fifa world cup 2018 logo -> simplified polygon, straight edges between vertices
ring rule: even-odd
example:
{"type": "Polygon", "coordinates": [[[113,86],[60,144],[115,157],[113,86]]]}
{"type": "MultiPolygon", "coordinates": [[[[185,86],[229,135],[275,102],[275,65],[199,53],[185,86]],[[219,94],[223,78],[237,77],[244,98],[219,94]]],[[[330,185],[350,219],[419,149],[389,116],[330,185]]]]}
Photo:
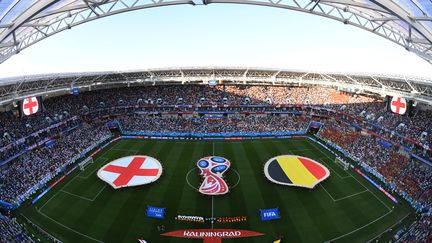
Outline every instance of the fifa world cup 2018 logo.
{"type": "Polygon", "coordinates": [[[211,156],[200,159],[197,163],[197,167],[201,170],[201,175],[204,179],[199,189],[199,192],[206,195],[221,195],[225,194],[229,192],[229,188],[227,184],[223,178],[223,174],[230,168],[231,162],[223,157],[214,156],[211,156]]]}

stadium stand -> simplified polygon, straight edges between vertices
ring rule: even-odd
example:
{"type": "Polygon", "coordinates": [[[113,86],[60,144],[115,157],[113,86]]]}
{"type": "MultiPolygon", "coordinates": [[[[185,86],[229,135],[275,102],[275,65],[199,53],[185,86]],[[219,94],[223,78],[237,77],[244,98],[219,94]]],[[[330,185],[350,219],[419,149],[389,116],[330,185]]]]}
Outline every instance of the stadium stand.
{"type": "Polygon", "coordinates": [[[109,134],[108,128],[101,126],[94,126],[85,124],[75,130],[71,131],[57,139],[54,145],[50,147],[40,147],[32,150],[22,155],[11,163],[8,163],[0,172],[0,178],[2,193],[1,200],[16,203],[25,198],[21,198],[28,190],[36,185],[40,182],[46,181],[50,179],[59,172],[58,169],[69,162],[75,156],[80,153],[85,149],[109,134]]]}
{"type": "MultiPolygon", "coordinates": [[[[115,120],[119,122],[123,131],[138,132],[190,132],[197,133],[306,131],[311,120],[321,121],[325,125],[318,134],[321,138],[337,145],[357,161],[365,163],[383,176],[389,188],[402,194],[427,208],[432,206],[432,169],[398,148],[402,146],[430,161],[431,155],[430,149],[425,149],[432,141],[432,122],[432,113],[419,109],[411,116],[401,116],[388,112],[383,98],[352,94],[320,87],[297,87],[222,85],[212,87],[200,85],[171,86],[148,86],[131,88],[99,90],[95,96],[93,92],[85,92],[78,96],[69,95],[51,98],[44,101],[44,112],[31,117],[19,118],[10,112],[0,112],[0,161],[6,161],[0,172],[1,200],[17,204],[29,196],[26,193],[40,182],[49,180],[66,164],[75,156],[110,133],[104,124],[108,121],[115,120]],[[221,112],[217,117],[199,115],[199,112],[221,112]],[[54,141],[52,146],[44,146],[47,140],[54,141]],[[397,146],[385,147],[390,143],[397,146]],[[366,129],[374,133],[365,133],[366,129]]],[[[430,217],[423,216],[410,227],[401,242],[416,242],[431,238],[428,228],[430,224],[430,217]]]]}
{"type": "Polygon", "coordinates": [[[216,133],[239,132],[263,132],[286,131],[306,131],[307,127],[307,123],[300,118],[292,117],[241,117],[221,119],[189,118],[157,118],[137,116],[124,116],[119,119],[123,129],[127,131],[138,132],[144,131],[149,132],[182,132],[205,133],[216,133]]]}
{"type": "Polygon", "coordinates": [[[31,238],[22,227],[18,224],[14,218],[10,218],[4,215],[0,214],[0,241],[3,242],[14,242],[31,243],[36,242],[31,239],[31,238]]]}

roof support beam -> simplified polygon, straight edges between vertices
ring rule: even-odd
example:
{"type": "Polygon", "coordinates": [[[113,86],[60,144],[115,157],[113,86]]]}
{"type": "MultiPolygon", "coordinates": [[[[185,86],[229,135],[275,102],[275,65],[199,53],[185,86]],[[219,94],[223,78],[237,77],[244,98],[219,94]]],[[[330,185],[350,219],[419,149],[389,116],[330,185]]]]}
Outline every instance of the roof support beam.
{"type": "Polygon", "coordinates": [[[4,41],[8,36],[23,24],[27,22],[29,20],[34,16],[41,12],[53,4],[59,1],[60,0],[41,0],[36,2],[32,5],[25,11],[15,19],[13,25],[6,31],[0,34],[0,42],[4,41]]]}
{"type": "Polygon", "coordinates": [[[425,37],[428,41],[432,43],[432,33],[431,33],[422,25],[412,20],[412,16],[409,15],[403,8],[392,1],[384,0],[371,0],[371,2],[373,2],[392,13],[396,16],[403,20],[410,25],[418,32],[425,37]]]}
{"type": "Polygon", "coordinates": [[[100,16],[95,10],[95,8],[90,4],[89,4],[88,0],[83,0],[86,5],[96,16],[100,16]]]}
{"type": "Polygon", "coordinates": [[[8,28],[12,26],[14,24],[10,23],[6,23],[8,24],[0,24],[0,29],[4,28],[8,28]]]}
{"type": "Polygon", "coordinates": [[[417,16],[415,17],[411,17],[412,20],[417,21],[432,21],[432,17],[428,16],[417,16]]]}
{"type": "Polygon", "coordinates": [[[397,17],[383,17],[381,18],[374,18],[370,20],[377,22],[378,21],[388,22],[389,21],[396,21],[401,19],[397,17]]]}
{"type": "Polygon", "coordinates": [[[16,44],[12,42],[8,42],[6,43],[0,43],[0,48],[8,47],[12,47],[16,44]]]}

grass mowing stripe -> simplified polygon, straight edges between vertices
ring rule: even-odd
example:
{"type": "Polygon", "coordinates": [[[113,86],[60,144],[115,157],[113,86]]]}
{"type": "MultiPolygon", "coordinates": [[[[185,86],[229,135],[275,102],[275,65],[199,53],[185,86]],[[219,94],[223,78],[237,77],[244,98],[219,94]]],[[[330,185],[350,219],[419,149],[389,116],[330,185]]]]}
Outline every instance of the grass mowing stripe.
{"type": "MultiPolygon", "coordinates": [[[[231,213],[231,206],[230,201],[234,199],[233,198],[232,188],[229,188],[229,193],[225,195],[221,196],[212,196],[212,218],[214,217],[233,216],[237,214],[235,213],[231,213]]],[[[224,148],[221,143],[218,143],[214,141],[212,141],[212,146],[213,148],[212,155],[226,157],[224,152],[224,148]]],[[[225,172],[223,180],[224,179],[227,183],[228,187],[230,187],[230,181],[228,181],[228,175],[235,172],[231,170],[235,167],[234,162],[231,161],[231,165],[229,169],[225,172]]],[[[214,223],[216,224],[212,224],[212,228],[215,227],[223,227],[224,225],[225,224],[220,224],[214,223]]]]}
{"type": "MultiPolygon", "coordinates": [[[[124,241],[128,232],[128,231],[123,229],[124,225],[129,225],[129,227],[134,227],[130,222],[136,217],[145,217],[145,211],[138,210],[145,204],[145,199],[149,194],[152,187],[156,187],[160,186],[159,181],[152,184],[145,186],[120,189],[123,194],[123,197],[127,199],[121,203],[121,208],[114,216],[115,220],[111,224],[105,234],[104,239],[106,241],[116,242],[120,242],[124,241]]],[[[156,151],[157,154],[164,153],[168,156],[174,151],[178,151],[178,148],[170,145],[163,142],[162,147],[158,146],[153,147],[151,153],[152,154],[156,151]]],[[[162,162],[164,158],[161,158],[157,156],[153,156],[162,162]]],[[[134,143],[134,140],[129,141],[134,143]]],[[[133,239],[129,239],[128,238],[129,242],[133,239]]],[[[140,229],[134,228],[138,231],[140,229]]]]}
{"type": "MultiPolygon", "coordinates": [[[[248,191],[252,191],[252,187],[254,190],[254,200],[260,198],[259,203],[254,205],[261,205],[257,207],[256,206],[255,211],[261,208],[272,207],[280,207],[281,211],[285,211],[285,205],[277,205],[281,200],[278,194],[275,194],[273,190],[269,190],[264,186],[268,186],[267,182],[264,176],[263,169],[263,164],[269,156],[269,152],[265,147],[256,145],[257,144],[251,143],[246,142],[239,145],[240,149],[241,147],[247,159],[244,164],[249,166],[248,170],[252,171],[252,176],[248,177],[251,184],[252,185],[248,185],[248,191]]],[[[272,221],[267,222],[260,222],[266,225],[269,229],[266,233],[271,237],[276,236],[279,232],[275,231],[278,222],[272,221]]]]}
{"type": "MultiPolygon", "coordinates": [[[[83,207],[76,211],[74,223],[77,227],[83,227],[83,230],[86,230],[90,232],[96,232],[100,240],[104,238],[104,231],[103,229],[107,227],[111,219],[106,219],[102,222],[98,222],[98,217],[105,217],[106,210],[112,210],[115,212],[113,209],[108,209],[110,204],[105,204],[102,202],[113,202],[113,195],[114,194],[110,193],[114,191],[109,185],[98,197],[94,202],[85,207],[83,207]],[[84,222],[88,222],[85,225],[84,222]]],[[[100,179],[96,175],[92,175],[84,182],[87,182],[81,186],[85,187],[96,183],[101,183],[100,179]]],[[[123,157],[124,153],[121,151],[115,150],[117,151],[110,151],[109,156],[118,157],[123,157]]],[[[116,202],[122,202],[126,198],[116,198],[116,202]]],[[[115,205],[116,209],[120,209],[119,204],[115,205]]],[[[125,143],[122,140],[121,143],[125,143]]]]}
{"type": "MultiPolygon", "coordinates": [[[[197,210],[197,208],[202,205],[202,201],[200,193],[195,189],[191,188],[187,183],[183,189],[182,195],[178,203],[184,206],[174,213],[178,215],[184,215],[205,216],[200,214],[197,210]]],[[[208,155],[206,149],[208,150],[208,146],[203,142],[194,142],[192,146],[193,146],[193,151],[192,156],[190,161],[184,161],[181,163],[186,163],[188,166],[188,171],[185,176],[185,181],[187,173],[189,173],[188,179],[194,187],[198,188],[200,180],[198,175],[199,171],[196,166],[196,161],[203,157],[208,155]]],[[[194,223],[178,221],[175,221],[173,228],[174,229],[196,228],[200,224],[194,223]]]]}
{"type": "MultiPolygon", "coordinates": [[[[234,224],[233,225],[234,228],[247,229],[251,229],[250,220],[251,222],[252,215],[248,215],[247,210],[245,207],[248,201],[243,190],[241,190],[240,186],[242,182],[240,181],[235,188],[230,188],[231,191],[229,195],[230,215],[235,216],[248,216],[248,220],[245,222],[234,224]]],[[[238,163],[239,163],[236,157],[236,152],[234,151],[235,145],[232,143],[223,142],[218,144],[222,149],[223,153],[221,154],[232,162],[231,168],[239,171],[238,163]]],[[[230,183],[236,183],[237,181],[236,175],[231,177],[230,183]]],[[[230,175],[232,175],[235,173],[233,171],[229,171],[230,175]]],[[[238,176],[242,177],[240,171],[238,176]]]]}
{"type": "MultiPolygon", "coordinates": [[[[370,211],[368,207],[375,204],[378,208],[381,206],[373,202],[370,198],[364,197],[360,197],[352,200],[348,200],[345,202],[340,201],[335,204],[339,207],[339,211],[345,212],[345,216],[344,219],[351,219],[350,221],[354,223],[354,227],[358,228],[374,219],[378,216],[382,215],[382,211],[378,210],[370,211]],[[361,204],[365,204],[365,206],[361,206],[361,204]],[[357,203],[352,203],[355,201],[357,203]]],[[[350,195],[352,195],[352,189],[348,183],[343,183],[347,181],[343,178],[333,176],[328,180],[323,182],[322,185],[325,188],[331,188],[332,191],[337,193],[337,195],[342,195],[345,193],[341,191],[349,191],[350,195]],[[332,186],[327,186],[329,184],[332,186]]],[[[344,222],[343,226],[351,225],[347,222],[344,222]]],[[[325,152],[321,151],[322,149],[318,150],[324,155],[326,155],[325,152]]],[[[333,167],[336,165],[333,163],[328,163],[333,167]]],[[[337,200],[338,196],[334,199],[337,200]]],[[[305,153],[310,153],[309,151],[305,153]]],[[[330,159],[327,155],[326,157],[330,159]]]]}
{"type": "MultiPolygon", "coordinates": [[[[88,225],[89,230],[97,232],[99,237],[102,239],[105,235],[114,219],[114,214],[120,207],[123,202],[124,198],[120,198],[124,191],[123,189],[118,191],[113,189],[108,185],[107,188],[101,193],[93,204],[89,207],[84,210],[87,212],[83,212],[80,216],[80,219],[75,223],[79,224],[83,220],[87,218],[91,218],[92,220],[91,224],[88,225]]],[[[121,151],[112,151],[106,155],[114,160],[114,158],[122,157],[128,155],[121,151]]],[[[128,140],[121,140],[122,146],[129,146],[133,145],[133,142],[128,140]]],[[[87,182],[90,183],[101,182],[101,180],[95,176],[87,182]]]]}
{"type": "Polygon", "coordinates": [[[159,201],[155,200],[160,198],[162,194],[160,193],[161,189],[165,187],[164,182],[164,178],[166,171],[166,159],[169,158],[171,145],[167,143],[163,142],[159,142],[148,140],[145,141],[150,141],[151,146],[141,145],[141,147],[139,142],[136,143],[139,147],[137,151],[140,155],[146,155],[151,156],[157,159],[161,162],[164,169],[161,177],[158,181],[144,187],[141,194],[142,198],[141,203],[138,207],[133,209],[135,214],[130,220],[128,229],[126,235],[123,240],[126,241],[131,241],[140,238],[145,235],[148,230],[154,226],[154,222],[150,218],[146,218],[145,212],[147,205],[159,205],[159,201]]]}
{"type": "MultiPolygon", "coordinates": [[[[280,197],[281,211],[286,214],[290,214],[296,218],[292,227],[296,229],[299,239],[308,241],[308,237],[311,237],[317,241],[318,237],[321,241],[322,236],[320,232],[320,227],[314,218],[317,216],[322,217],[323,213],[320,209],[320,205],[321,200],[317,201],[313,201],[303,195],[306,194],[311,194],[312,190],[303,188],[289,187],[280,185],[276,185],[276,191],[280,196],[280,197]],[[301,224],[308,224],[308,234],[301,234],[297,228],[301,224]],[[288,192],[290,194],[289,198],[285,196],[288,192]],[[291,204],[289,208],[283,206],[291,204]],[[290,208],[295,208],[295,210],[290,210],[290,208]],[[309,207],[305,207],[309,205],[309,207]]],[[[289,154],[288,151],[291,150],[293,145],[289,146],[277,145],[271,142],[263,145],[273,154],[278,155],[289,154]]],[[[287,238],[294,241],[297,241],[292,234],[287,238]]],[[[330,228],[331,230],[334,226],[330,222],[330,228]]],[[[274,227],[283,228],[279,224],[274,227]]]]}
{"type": "Polygon", "coordinates": [[[268,224],[268,222],[261,222],[259,215],[259,208],[265,208],[266,204],[263,199],[260,188],[265,185],[257,182],[255,179],[257,175],[262,175],[262,166],[259,161],[251,160],[247,154],[251,149],[251,144],[247,144],[234,142],[230,142],[234,155],[233,160],[237,162],[237,166],[239,174],[243,178],[241,182],[235,190],[242,191],[245,203],[242,207],[246,210],[249,219],[248,223],[250,226],[249,230],[260,232],[266,234],[262,237],[256,237],[248,239],[249,241],[245,240],[241,242],[260,242],[271,239],[275,232],[272,225],[268,224]]]}
{"type": "MultiPolygon", "coordinates": [[[[160,202],[158,206],[166,207],[170,209],[167,213],[168,220],[164,223],[167,230],[171,230],[175,222],[173,219],[175,214],[180,206],[180,204],[178,203],[185,188],[186,182],[184,176],[187,172],[188,165],[185,158],[191,158],[194,146],[186,146],[183,142],[182,144],[174,146],[176,149],[169,152],[175,154],[174,159],[170,160],[167,164],[167,174],[165,180],[166,180],[164,188],[166,189],[160,192],[160,202]]],[[[155,226],[151,230],[151,235],[157,237],[156,239],[152,238],[149,242],[160,242],[161,236],[157,235],[159,234],[155,226]]]]}

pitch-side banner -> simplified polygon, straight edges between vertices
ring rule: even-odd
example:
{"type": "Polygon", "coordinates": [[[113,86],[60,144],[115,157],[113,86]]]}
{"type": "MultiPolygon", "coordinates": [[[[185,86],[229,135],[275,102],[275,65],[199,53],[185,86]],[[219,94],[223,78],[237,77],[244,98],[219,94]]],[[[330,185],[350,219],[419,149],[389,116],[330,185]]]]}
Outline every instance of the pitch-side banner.
{"type": "Polygon", "coordinates": [[[42,110],[42,103],[40,97],[29,97],[22,100],[19,105],[20,106],[20,110],[21,116],[30,116],[39,112],[42,110]]]}

